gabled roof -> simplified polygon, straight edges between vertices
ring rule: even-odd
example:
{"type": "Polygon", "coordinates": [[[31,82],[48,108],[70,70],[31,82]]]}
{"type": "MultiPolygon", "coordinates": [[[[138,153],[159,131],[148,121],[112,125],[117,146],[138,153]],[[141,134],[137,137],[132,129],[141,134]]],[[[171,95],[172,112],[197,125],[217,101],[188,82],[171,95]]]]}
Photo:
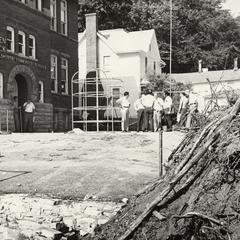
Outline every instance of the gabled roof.
{"type": "Polygon", "coordinates": [[[189,83],[194,84],[198,84],[207,83],[207,78],[212,82],[216,82],[220,80],[221,78],[221,81],[233,81],[240,80],[240,70],[222,70],[220,71],[212,71],[202,72],[184,73],[180,73],[172,74],[172,78],[178,82],[186,83],[187,84],[189,83]]]}
{"type": "Polygon", "coordinates": [[[155,33],[153,29],[149,30],[139,31],[128,32],[123,29],[112,29],[114,30],[109,30],[99,31],[99,33],[105,37],[108,44],[118,53],[140,52],[142,51],[144,52],[148,52],[150,44],[155,33]]]}
{"type": "MultiPolygon", "coordinates": [[[[149,30],[137,31],[129,32],[123,29],[113,29],[111,30],[106,30],[100,31],[99,30],[98,35],[102,36],[102,37],[108,45],[110,47],[114,50],[114,52],[119,54],[123,53],[144,52],[148,52],[150,44],[153,38],[154,36],[155,38],[155,33],[154,29],[149,30]]],[[[79,33],[79,42],[84,38],[85,34],[85,32],[81,33],[79,33]]]]}

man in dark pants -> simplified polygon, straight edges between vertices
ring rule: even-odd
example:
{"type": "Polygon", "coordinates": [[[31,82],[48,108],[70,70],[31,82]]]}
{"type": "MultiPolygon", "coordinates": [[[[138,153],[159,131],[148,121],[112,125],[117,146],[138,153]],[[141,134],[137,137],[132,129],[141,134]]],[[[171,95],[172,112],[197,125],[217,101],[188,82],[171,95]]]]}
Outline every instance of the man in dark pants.
{"type": "Polygon", "coordinates": [[[148,129],[151,131],[155,131],[153,129],[153,110],[154,98],[152,94],[152,92],[150,89],[146,92],[148,93],[143,97],[142,102],[142,103],[144,107],[144,111],[145,127],[144,131],[147,131],[148,129]],[[149,129],[148,126],[148,124],[149,125],[149,129]]]}
{"type": "Polygon", "coordinates": [[[35,110],[35,106],[32,102],[31,99],[28,99],[27,102],[25,102],[23,106],[24,112],[24,131],[27,132],[33,132],[33,114],[35,110]]]}
{"type": "Polygon", "coordinates": [[[17,95],[16,97],[15,95],[13,98],[13,106],[14,120],[15,128],[15,132],[20,132],[20,127],[19,114],[18,99],[17,95]]]}
{"type": "Polygon", "coordinates": [[[142,103],[142,94],[140,94],[139,99],[137,99],[134,103],[134,107],[137,112],[137,132],[141,131],[139,130],[145,130],[142,128],[144,128],[143,124],[144,116],[144,107],[142,103]]]}

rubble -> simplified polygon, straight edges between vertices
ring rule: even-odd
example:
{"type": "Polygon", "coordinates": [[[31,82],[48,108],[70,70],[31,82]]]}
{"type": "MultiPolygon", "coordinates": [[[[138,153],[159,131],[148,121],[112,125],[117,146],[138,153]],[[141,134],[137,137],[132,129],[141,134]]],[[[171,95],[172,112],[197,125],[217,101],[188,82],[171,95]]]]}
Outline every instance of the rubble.
{"type": "Polygon", "coordinates": [[[88,235],[81,238],[85,240],[124,240],[129,239],[136,240],[157,240],[155,239],[167,240],[238,240],[240,236],[239,220],[240,216],[240,119],[239,111],[240,109],[240,99],[239,99],[231,109],[225,109],[214,112],[207,118],[204,125],[198,130],[190,131],[185,138],[169,158],[169,168],[165,176],[152,183],[141,192],[129,200],[128,204],[115,216],[107,223],[95,229],[94,235],[88,235]]]}
{"type": "Polygon", "coordinates": [[[104,202],[80,201],[79,202],[66,200],[52,199],[40,197],[35,197],[22,194],[9,194],[0,196],[0,240],[19,239],[58,240],[78,240],[80,235],[84,235],[88,233],[93,233],[95,227],[105,223],[119,211],[123,205],[122,203],[104,202]]]}

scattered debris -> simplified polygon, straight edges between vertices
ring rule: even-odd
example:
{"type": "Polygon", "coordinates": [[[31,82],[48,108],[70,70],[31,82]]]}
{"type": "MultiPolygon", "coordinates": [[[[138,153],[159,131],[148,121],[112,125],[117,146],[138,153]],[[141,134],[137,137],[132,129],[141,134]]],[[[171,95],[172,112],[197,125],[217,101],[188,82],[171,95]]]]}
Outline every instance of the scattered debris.
{"type": "Polygon", "coordinates": [[[232,108],[214,112],[206,119],[205,124],[197,131],[190,131],[180,145],[175,149],[173,154],[169,157],[169,168],[166,174],[162,179],[158,179],[130,200],[126,206],[114,217],[107,223],[102,225],[100,229],[96,229],[94,235],[88,235],[82,238],[85,240],[96,240],[100,239],[123,240],[130,239],[147,240],[153,240],[157,239],[166,240],[186,240],[190,239],[209,240],[238,240],[240,235],[239,221],[240,211],[240,152],[239,148],[240,144],[240,117],[238,114],[240,110],[240,97],[232,108]]]}
{"type": "Polygon", "coordinates": [[[66,239],[69,240],[78,240],[80,235],[84,235],[88,233],[93,233],[96,226],[106,223],[112,217],[116,214],[116,212],[124,205],[118,203],[106,202],[80,201],[82,202],[66,201],[57,199],[39,198],[21,194],[9,194],[0,196],[0,240],[11,239],[17,239],[60,240],[66,239]],[[21,234],[22,238],[18,238],[21,234]]]}

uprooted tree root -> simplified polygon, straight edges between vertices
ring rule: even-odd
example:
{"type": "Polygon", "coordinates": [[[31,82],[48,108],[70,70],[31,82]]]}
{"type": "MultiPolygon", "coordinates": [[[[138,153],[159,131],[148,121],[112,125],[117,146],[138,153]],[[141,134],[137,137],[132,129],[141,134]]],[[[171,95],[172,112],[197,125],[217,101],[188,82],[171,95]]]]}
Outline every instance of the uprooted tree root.
{"type": "Polygon", "coordinates": [[[188,240],[218,240],[235,240],[239,239],[240,233],[239,223],[240,219],[240,118],[238,114],[240,109],[240,98],[231,109],[218,113],[213,113],[208,119],[205,126],[198,131],[189,133],[182,142],[175,150],[169,159],[170,166],[166,175],[163,179],[158,180],[132,199],[129,203],[119,214],[106,224],[97,228],[94,236],[87,236],[83,239],[100,240],[110,239],[117,240],[134,239],[145,240],[168,239],[173,240],[177,239],[188,240]]]}

